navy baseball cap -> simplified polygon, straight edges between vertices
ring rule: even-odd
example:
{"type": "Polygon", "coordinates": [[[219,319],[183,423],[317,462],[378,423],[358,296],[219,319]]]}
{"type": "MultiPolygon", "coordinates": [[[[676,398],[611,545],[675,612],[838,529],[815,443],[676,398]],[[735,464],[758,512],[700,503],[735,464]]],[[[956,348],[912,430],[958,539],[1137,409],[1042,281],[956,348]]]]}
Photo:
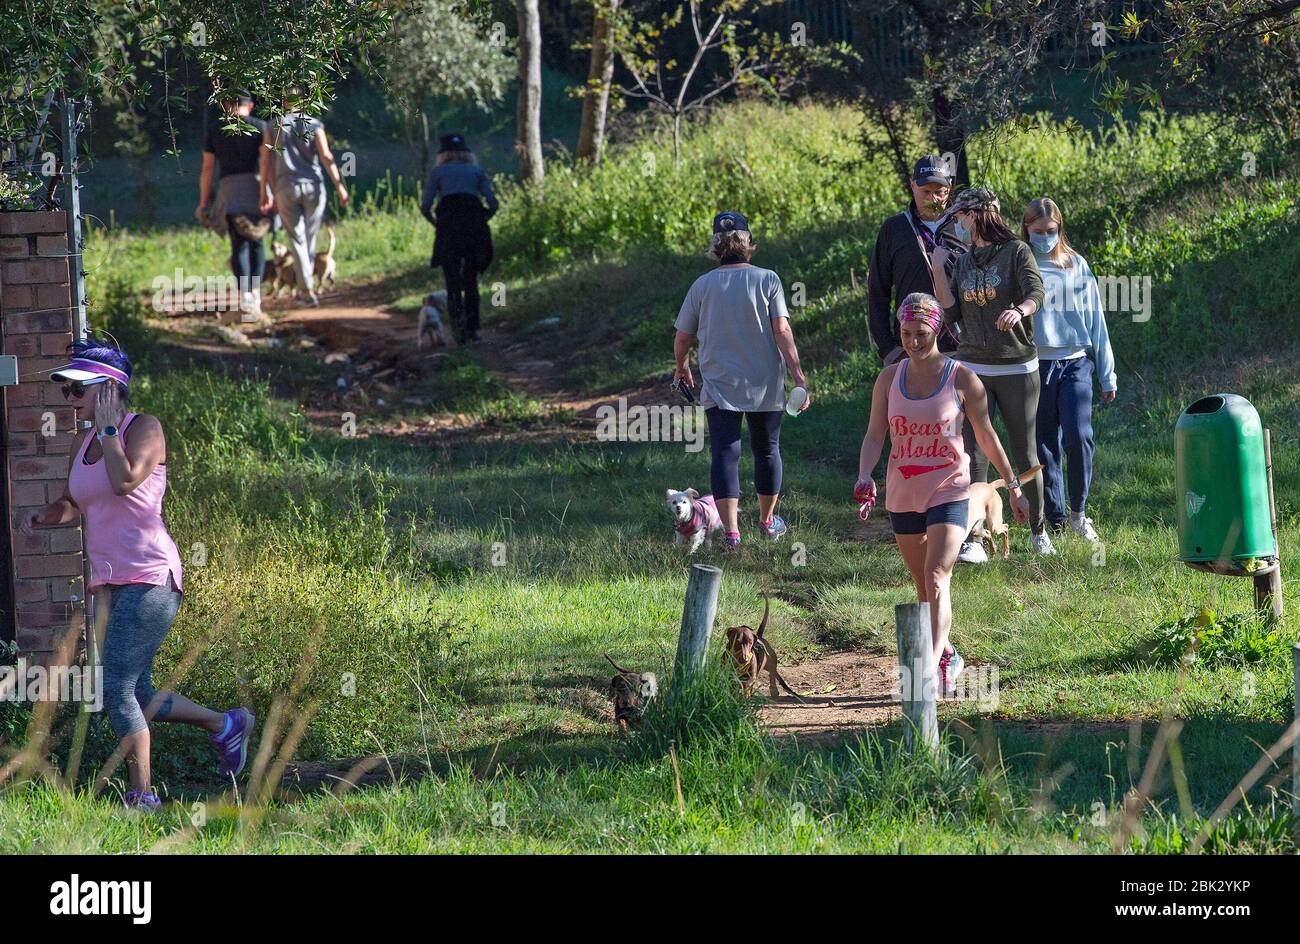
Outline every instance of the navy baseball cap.
{"type": "Polygon", "coordinates": [[[716,234],[728,231],[749,231],[749,222],[743,214],[733,211],[725,211],[717,214],[713,221],[713,233],[716,234]]]}
{"type": "Polygon", "coordinates": [[[451,151],[459,151],[468,150],[464,137],[459,134],[451,134],[441,137],[438,151],[441,153],[451,151]]]}
{"type": "Polygon", "coordinates": [[[921,185],[935,183],[951,187],[952,179],[942,158],[936,155],[927,155],[919,160],[914,167],[913,180],[916,184],[921,185]]]}

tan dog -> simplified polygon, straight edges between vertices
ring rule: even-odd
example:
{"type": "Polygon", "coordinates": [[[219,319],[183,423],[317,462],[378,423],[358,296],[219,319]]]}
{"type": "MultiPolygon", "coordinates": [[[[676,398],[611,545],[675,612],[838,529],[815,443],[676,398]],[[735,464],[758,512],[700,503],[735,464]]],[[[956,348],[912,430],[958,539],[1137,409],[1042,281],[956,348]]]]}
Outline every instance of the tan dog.
{"type": "Polygon", "coordinates": [[[327,227],[329,238],[328,247],[324,253],[318,253],[314,260],[314,282],[318,291],[323,288],[327,282],[332,290],[336,279],[337,269],[337,263],[334,257],[336,242],[335,227],[330,223],[327,227]]]}
{"type": "Polygon", "coordinates": [[[650,700],[657,695],[657,675],[652,672],[637,673],[619,666],[607,653],[606,658],[618,673],[610,680],[609,693],[614,705],[615,720],[621,734],[625,735],[629,733],[630,728],[639,724],[650,700]]]}
{"type": "Polygon", "coordinates": [[[770,610],[770,602],[766,590],[763,594],[764,602],[764,612],[757,631],[746,625],[731,627],[726,630],[726,648],[731,657],[741,681],[742,693],[747,697],[751,694],[762,672],[766,671],[769,677],[770,697],[774,699],[778,697],[778,681],[784,690],[802,702],[803,698],[791,688],[778,671],[778,659],[775,649],[764,637],[770,610]]]}
{"type": "Polygon", "coordinates": [[[271,244],[271,257],[265,261],[262,282],[264,297],[275,298],[287,287],[292,293],[296,292],[296,272],[295,258],[285,245],[273,240],[271,244]]]}
{"type": "MultiPolygon", "coordinates": [[[[985,545],[990,558],[995,557],[999,538],[1002,545],[1002,557],[1006,559],[1010,557],[1009,526],[1003,519],[1004,503],[999,491],[1007,486],[1005,481],[1000,478],[992,482],[975,482],[970,485],[969,505],[972,516],[972,525],[967,539],[978,539],[985,545]]],[[[1020,475],[1022,485],[1040,474],[1043,467],[1040,463],[1020,475]]]]}

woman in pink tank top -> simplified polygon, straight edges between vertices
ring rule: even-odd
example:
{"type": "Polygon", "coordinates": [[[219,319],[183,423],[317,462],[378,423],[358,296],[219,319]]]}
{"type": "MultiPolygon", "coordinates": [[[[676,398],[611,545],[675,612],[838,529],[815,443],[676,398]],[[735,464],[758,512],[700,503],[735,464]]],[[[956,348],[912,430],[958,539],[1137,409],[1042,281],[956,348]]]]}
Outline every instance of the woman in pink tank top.
{"type": "Polygon", "coordinates": [[[83,519],[90,591],[98,599],[107,595],[109,615],[103,644],[101,685],[104,703],[128,766],[131,788],[125,798],[128,806],[152,811],[161,805],[151,785],[149,720],[179,722],[207,729],[221,754],[222,776],[236,776],[243,768],[254,720],[252,713],[241,707],[219,714],[174,692],[153,690],[151,679],[152,660],[170,629],[180,603],[183,577],[180,556],[161,516],[166,483],[166,443],[160,422],[151,415],[125,412],[132,367],[124,352],[91,336],[70,346],[71,363],[52,373],[79,420],[93,420],[93,427],[77,434],[72,451],[68,483],[62,496],[51,504],[25,513],[19,526],[26,533],[83,519]]]}
{"type": "Polygon", "coordinates": [[[963,444],[963,420],[969,418],[979,446],[1011,485],[1011,505],[1017,521],[1027,521],[1028,506],[988,417],[984,388],[975,373],[938,351],[937,340],[942,327],[942,310],[934,297],[914,292],[898,307],[901,341],[908,358],[882,369],[874,385],[870,423],[861,447],[859,477],[854,496],[867,507],[875,500],[875,485],[871,476],[889,436],[885,502],[898,546],[914,582],[919,602],[929,602],[932,638],[942,693],[951,694],[964,663],[950,643],[952,616],[949,581],[960,547],[968,532],[968,501],[970,485],[970,461],[963,444]]]}

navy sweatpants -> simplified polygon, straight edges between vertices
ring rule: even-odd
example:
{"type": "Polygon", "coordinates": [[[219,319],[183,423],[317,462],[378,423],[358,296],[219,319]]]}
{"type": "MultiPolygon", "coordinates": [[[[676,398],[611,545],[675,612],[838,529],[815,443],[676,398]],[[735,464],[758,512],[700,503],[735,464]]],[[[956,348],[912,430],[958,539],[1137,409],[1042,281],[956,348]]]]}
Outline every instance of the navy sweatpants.
{"type": "Polygon", "coordinates": [[[1043,465],[1045,516],[1049,524],[1056,527],[1064,522],[1067,508],[1064,483],[1068,482],[1068,510],[1075,513],[1084,513],[1091,479],[1094,444],[1092,423],[1093,363],[1087,355],[1066,360],[1040,360],[1041,387],[1036,424],[1039,460],[1043,465]]]}

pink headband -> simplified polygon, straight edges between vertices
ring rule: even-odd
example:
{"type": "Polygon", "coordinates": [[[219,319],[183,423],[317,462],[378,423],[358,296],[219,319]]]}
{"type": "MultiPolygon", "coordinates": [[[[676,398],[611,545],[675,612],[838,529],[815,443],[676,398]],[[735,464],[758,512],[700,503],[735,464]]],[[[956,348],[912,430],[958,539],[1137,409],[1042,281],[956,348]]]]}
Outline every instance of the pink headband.
{"type": "Polygon", "coordinates": [[[898,308],[897,317],[900,324],[911,321],[919,321],[929,326],[936,334],[940,333],[943,327],[942,309],[936,303],[929,300],[920,300],[914,301],[909,299],[904,301],[898,308]]]}
{"type": "Polygon", "coordinates": [[[124,385],[129,385],[129,376],[122,371],[112,366],[96,361],[79,358],[73,358],[67,367],[83,370],[112,379],[124,385]]]}

